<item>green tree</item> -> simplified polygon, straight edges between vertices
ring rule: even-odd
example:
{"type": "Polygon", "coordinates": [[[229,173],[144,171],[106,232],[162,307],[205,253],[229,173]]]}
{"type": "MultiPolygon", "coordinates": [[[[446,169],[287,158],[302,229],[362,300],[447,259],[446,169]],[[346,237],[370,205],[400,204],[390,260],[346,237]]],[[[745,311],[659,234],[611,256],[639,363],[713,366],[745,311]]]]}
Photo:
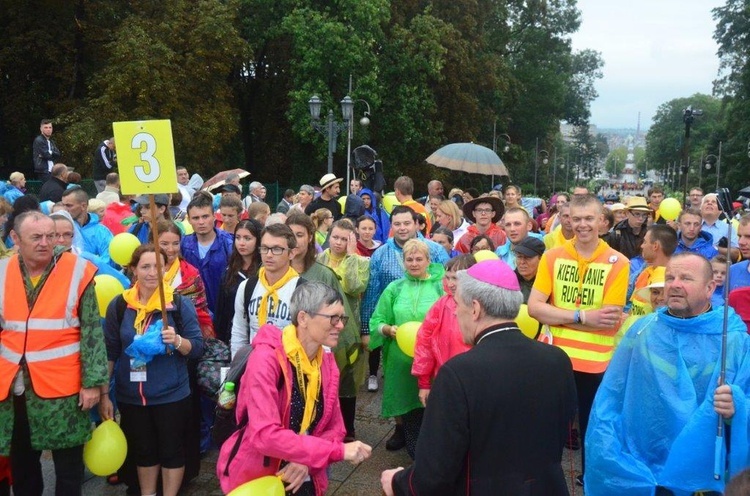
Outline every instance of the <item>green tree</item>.
{"type": "MultiPolygon", "coordinates": [[[[685,109],[689,106],[696,110],[702,110],[703,114],[695,117],[691,127],[691,133],[689,145],[689,158],[691,167],[688,179],[689,184],[697,184],[700,156],[708,149],[715,133],[721,125],[722,119],[721,100],[708,95],[696,94],[687,98],[677,98],[663,104],[658,108],[651,127],[646,137],[646,160],[650,167],[664,173],[670,168],[679,167],[684,161],[683,157],[685,142],[685,124],[683,119],[685,109]]],[[[677,190],[681,188],[675,183],[677,190]]]]}
{"type": "Polygon", "coordinates": [[[92,138],[111,135],[111,122],[170,118],[172,125],[177,163],[187,165],[193,170],[210,173],[223,163],[227,147],[236,133],[238,120],[233,94],[228,78],[246,48],[235,27],[232,2],[170,0],[157,4],[150,2],[133,2],[122,12],[123,20],[112,33],[112,40],[102,48],[108,62],[91,79],[92,96],[83,104],[60,117],[68,125],[66,140],[68,147],[83,156],[90,155],[92,138]]]}
{"type": "MultiPolygon", "coordinates": [[[[721,187],[728,187],[736,191],[748,185],[747,171],[750,164],[750,152],[748,142],[750,138],[750,68],[747,63],[750,52],[750,40],[747,35],[750,25],[750,11],[746,2],[737,0],[727,0],[724,6],[713,9],[713,17],[718,22],[713,36],[719,47],[718,53],[720,60],[719,73],[714,85],[715,92],[722,97],[724,105],[724,113],[721,127],[717,129],[706,148],[706,152],[717,155],[719,142],[722,142],[722,169],[719,183],[721,187]]],[[[710,185],[715,185],[715,167],[706,175],[710,185]]]]}

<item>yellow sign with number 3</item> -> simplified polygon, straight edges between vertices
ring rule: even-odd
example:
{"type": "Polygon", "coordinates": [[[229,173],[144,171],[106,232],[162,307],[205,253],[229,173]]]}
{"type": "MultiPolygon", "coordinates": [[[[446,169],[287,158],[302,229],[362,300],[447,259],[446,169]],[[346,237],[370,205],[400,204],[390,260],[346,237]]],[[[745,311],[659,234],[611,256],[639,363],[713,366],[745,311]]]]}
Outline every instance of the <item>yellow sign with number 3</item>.
{"type": "Polygon", "coordinates": [[[173,140],[170,120],[150,120],[145,121],[117,122],[113,123],[113,130],[116,143],[121,193],[134,195],[143,194],[172,193],[178,191],[173,140]]]}

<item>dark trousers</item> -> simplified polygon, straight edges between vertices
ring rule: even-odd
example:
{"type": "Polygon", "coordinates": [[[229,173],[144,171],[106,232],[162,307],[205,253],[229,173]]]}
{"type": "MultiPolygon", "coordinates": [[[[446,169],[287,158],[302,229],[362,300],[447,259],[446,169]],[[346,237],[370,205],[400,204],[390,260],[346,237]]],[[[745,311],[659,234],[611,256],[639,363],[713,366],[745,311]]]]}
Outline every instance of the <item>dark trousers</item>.
{"type": "Polygon", "coordinates": [[[401,416],[406,444],[407,453],[414,461],[415,455],[416,447],[421,427],[425,408],[418,408],[401,416]]]}
{"type": "MultiPolygon", "coordinates": [[[[13,397],[14,407],[14,421],[10,455],[11,461],[11,471],[13,479],[13,492],[15,496],[41,496],[44,488],[40,459],[41,451],[31,449],[30,433],[25,396],[13,397]]],[[[55,496],[70,496],[81,495],[82,489],[84,469],[83,458],[83,444],[71,448],[52,450],[56,479],[55,496]]]]}
{"type": "Polygon", "coordinates": [[[340,407],[346,431],[346,437],[355,437],[355,427],[356,401],[357,397],[339,397],[340,407]]]}
{"type": "Polygon", "coordinates": [[[369,365],[369,375],[377,376],[379,365],[380,367],[381,353],[382,348],[379,348],[369,351],[368,363],[369,365]]]}
{"type": "Polygon", "coordinates": [[[579,422],[581,441],[582,472],[585,471],[585,436],[590,414],[595,396],[604,374],[602,373],[596,374],[574,371],[574,376],[577,392],[579,422]]]}

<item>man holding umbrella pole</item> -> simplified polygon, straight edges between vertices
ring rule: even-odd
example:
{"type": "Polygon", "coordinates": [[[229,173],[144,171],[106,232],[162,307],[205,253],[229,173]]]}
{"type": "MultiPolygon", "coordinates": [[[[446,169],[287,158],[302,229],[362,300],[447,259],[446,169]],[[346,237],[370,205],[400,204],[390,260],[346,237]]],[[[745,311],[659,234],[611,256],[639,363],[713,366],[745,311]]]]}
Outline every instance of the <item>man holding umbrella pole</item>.
{"type": "Polygon", "coordinates": [[[731,309],[710,306],[715,285],[710,262],[695,253],[680,253],[672,257],[666,267],[665,290],[667,306],[638,320],[630,329],[618,347],[600,386],[591,412],[586,439],[585,489],[588,496],[682,495],[702,491],[723,491],[726,480],[750,465],[750,425],[747,418],[750,408],[750,338],[742,321],[731,309]],[[723,435],[717,438],[717,424],[721,418],[723,435]]]}

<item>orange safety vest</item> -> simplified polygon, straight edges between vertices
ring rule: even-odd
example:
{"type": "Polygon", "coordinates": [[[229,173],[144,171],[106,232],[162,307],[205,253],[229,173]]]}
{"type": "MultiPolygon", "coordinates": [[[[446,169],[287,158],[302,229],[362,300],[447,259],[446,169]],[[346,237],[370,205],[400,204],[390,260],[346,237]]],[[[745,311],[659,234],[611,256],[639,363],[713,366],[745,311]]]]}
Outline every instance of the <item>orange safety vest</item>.
{"type": "MultiPolygon", "coordinates": [[[[573,310],[579,309],[583,310],[601,308],[604,303],[605,295],[613,290],[612,285],[616,275],[623,270],[627,270],[629,264],[627,258],[607,247],[588,263],[584,274],[579,273],[578,262],[563,249],[558,248],[555,256],[547,259],[548,269],[555,280],[551,297],[551,301],[556,307],[573,310]]],[[[552,343],[565,351],[570,358],[575,371],[591,373],[601,373],[605,371],[612,357],[615,346],[615,337],[618,326],[613,329],[597,331],[582,331],[562,326],[550,326],[549,331],[552,336],[552,343]]]]}
{"type": "Polygon", "coordinates": [[[0,402],[6,400],[23,359],[26,363],[34,392],[41,398],[50,399],[68,397],[79,393],[82,385],[80,351],[80,322],[78,312],[79,301],[85,289],[92,280],[97,269],[84,259],[68,253],[62,253],[40,291],[33,308],[29,309],[18,255],[0,261],[0,287],[4,292],[0,302],[0,402]]]}

